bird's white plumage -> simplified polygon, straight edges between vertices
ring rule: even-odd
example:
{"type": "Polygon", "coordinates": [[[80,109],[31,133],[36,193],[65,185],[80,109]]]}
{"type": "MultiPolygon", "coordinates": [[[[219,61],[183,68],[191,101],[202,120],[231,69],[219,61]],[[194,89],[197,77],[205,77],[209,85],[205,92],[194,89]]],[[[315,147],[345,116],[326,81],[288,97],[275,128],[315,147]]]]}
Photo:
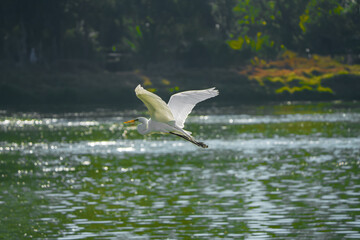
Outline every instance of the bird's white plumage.
{"type": "Polygon", "coordinates": [[[166,123],[170,122],[174,122],[175,120],[173,115],[167,104],[158,96],[157,95],[146,90],[139,84],[135,89],[136,96],[145,104],[149,111],[151,118],[152,119],[156,121],[166,123]]]}
{"type": "Polygon", "coordinates": [[[180,137],[195,144],[196,145],[203,148],[207,148],[208,146],[202,142],[197,141],[192,137],[190,132],[183,129],[185,120],[196,104],[209,98],[217,96],[220,93],[214,88],[202,90],[196,90],[183,92],[172,95],[168,104],[167,104],[157,95],[146,90],[139,84],[135,89],[136,96],[145,104],[149,111],[151,119],[147,119],[143,117],[139,117],[135,119],[125,122],[126,123],[130,123],[138,121],[142,124],[137,126],[138,132],[141,134],[149,134],[155,132],[169,133],[180,137]]]}
{"type": "Polygon", "coordinates": [[[217,96],[220,93],[214,88],[209,88],[211,89],[199,90],[195,90],[182,92],[172,95],[168,103],[168,105],[176,122],[176,125],[182,128],[184,127],[184,123],[186,119],[196,104],[207,99],[217,96]]]}

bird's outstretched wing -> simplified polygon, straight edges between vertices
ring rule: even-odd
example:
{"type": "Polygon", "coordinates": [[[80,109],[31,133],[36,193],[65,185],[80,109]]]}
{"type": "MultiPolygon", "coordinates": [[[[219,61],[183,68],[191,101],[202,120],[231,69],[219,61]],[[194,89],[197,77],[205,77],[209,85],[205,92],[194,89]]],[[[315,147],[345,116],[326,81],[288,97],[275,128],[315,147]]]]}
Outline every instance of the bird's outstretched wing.
{"type": "Polygon", "coordinates": [[[218,89],[212,88],[208,88],[210,89],[188,91],[182,92],[172,95],[168,103],[168,105],[175,119],[177,126],[181,127],[182,128],[184,127],[184,123],[187,117],[190,113],[196,104],[207,99],[217,96],[219,93],[218,89]]]}
{"type": "Polygon", "coordinates": [[[146,90],[139,84],[135,89],[136,96],[145,104],[149,111],[151,118],[159,122],[162,122],[167,123],[171,121],[175,121],[171,111],[166,103],[158,96],[157,95],[146,90]]]}

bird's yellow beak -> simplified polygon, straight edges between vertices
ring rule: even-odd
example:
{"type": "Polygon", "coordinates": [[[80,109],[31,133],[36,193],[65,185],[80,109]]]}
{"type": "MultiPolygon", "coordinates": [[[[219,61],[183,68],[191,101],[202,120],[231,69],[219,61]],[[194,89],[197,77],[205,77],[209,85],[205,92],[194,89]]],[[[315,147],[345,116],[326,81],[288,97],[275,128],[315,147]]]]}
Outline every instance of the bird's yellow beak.
{"type": "Polygon", "coordinates": [[[134,120],[130,120],[123,123],[125,124],[132,123],[136,121],[136,119],[132,119],[134,120]]]}

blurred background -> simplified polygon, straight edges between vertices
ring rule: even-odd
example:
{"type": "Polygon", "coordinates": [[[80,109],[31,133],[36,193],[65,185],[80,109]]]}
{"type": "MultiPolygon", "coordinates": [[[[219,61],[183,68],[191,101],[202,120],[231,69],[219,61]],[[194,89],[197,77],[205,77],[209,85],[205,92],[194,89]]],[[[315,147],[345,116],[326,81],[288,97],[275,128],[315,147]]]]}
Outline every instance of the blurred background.
{"type": "MultiPolygon", "coordinates": [[[[2,105],[15,104],[68,104],[120,104],[131,95],[126,94],[139,83],[143,83],[148,89],[164,93],[206,86],[215,85],[230,98],[244,101],[358,99],[360,67],[360,25],[359,2],[355,0],[336,0],[248,1],[234,0],[184,1],[114,0],[95,1],[89,0],[58,1],[32,0],[5,0],[0,3],[1,18],[0,23],[0,100],[2,105]]],[[[221,97],[220,101],[227,101],[226,97],[221,97]]]]}
{"type": "Polygon", "coordinates": [[[360,1],[354,0],[96,0],[0,0],[0,239],[272,239],[360,239],[360,1]],[[170,95],[179,91],[217,87],[221,95],[198,104],[185,123],[185,129],[192,132],[195,138],[209,145],[209,149],[202,149],[180,138],[158,134],[143,136],[138,133],[135,126],[122,123],[139,116],[148,116],[146,106],[135,96],[134,89],[138,84],[168,100],[170,95]]]}

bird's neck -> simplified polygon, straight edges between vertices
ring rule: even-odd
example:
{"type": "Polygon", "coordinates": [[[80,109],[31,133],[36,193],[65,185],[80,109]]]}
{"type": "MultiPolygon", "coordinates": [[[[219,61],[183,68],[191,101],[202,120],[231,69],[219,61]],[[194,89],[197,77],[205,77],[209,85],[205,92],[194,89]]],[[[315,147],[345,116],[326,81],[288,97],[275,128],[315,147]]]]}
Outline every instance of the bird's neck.
{"type": "Polygon", "coordinates": [[[140,134],[144,135],[148,133],[149,133],[148,125],[149,121],[149,120],[143,117],[139,117],[138,120],[141,124],[137,126],[137,129],[140,134]]]}

